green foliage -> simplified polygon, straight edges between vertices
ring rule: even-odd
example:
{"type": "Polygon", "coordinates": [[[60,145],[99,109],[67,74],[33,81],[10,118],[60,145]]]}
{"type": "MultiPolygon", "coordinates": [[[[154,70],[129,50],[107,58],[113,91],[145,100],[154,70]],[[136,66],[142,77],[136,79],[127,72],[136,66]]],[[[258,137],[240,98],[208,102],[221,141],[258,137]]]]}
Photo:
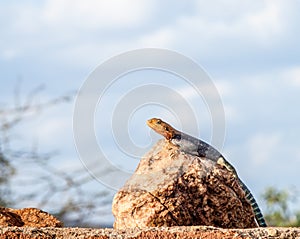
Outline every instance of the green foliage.
{"type": "Polygon", "coordinates": [[[268,187],[262,195],[263,199],[265,202],[267,209],[265,213],[265,218],[269,226],[282,226],[286,227],[291,226],[300,226],[300,211],[296,211],[292,212],[290,208],[291,203],[296,200],[296,195],[290,190],[284,189],[280,190],[273,187],[268,187]]]}

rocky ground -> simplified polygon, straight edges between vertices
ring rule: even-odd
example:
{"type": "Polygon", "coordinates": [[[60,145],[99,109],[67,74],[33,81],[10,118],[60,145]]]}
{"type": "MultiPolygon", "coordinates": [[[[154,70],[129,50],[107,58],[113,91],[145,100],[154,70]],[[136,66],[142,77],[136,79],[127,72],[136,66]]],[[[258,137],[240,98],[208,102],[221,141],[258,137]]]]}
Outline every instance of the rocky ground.
{"type": "Polygon", "coordinates": [[[129,238],[133,239],[152,238],[165,238],[169,239],[174,238],[180,238],[187,239],[191,238],[212,239],[220,239],[218,238],[226,239],[233,238],[237,239],[242,238],[274,238],[272,239],[281,238],[300,238],[300,228],[264,228],[242,229],[222,229],[213,227],[201,226],[193,226],[191,227],[179,227],[136,229],[119,230],[109,229],[70,228],[45,228],[23,227],[0,227],[0,239],[15,238],[29,239],[36,238],[46,239],[51,238],[80,238],[85,239],[89,238],[96,239],[112,238],[125,239],[129,238]]]}

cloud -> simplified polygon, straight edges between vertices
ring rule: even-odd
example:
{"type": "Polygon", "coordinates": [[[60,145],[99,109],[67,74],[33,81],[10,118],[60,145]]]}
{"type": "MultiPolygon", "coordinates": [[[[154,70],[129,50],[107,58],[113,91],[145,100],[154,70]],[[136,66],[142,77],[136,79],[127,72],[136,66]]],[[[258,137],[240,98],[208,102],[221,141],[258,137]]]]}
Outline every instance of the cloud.
{"type": "Polygon", "coordinates": [[[298,2],[271,1],[267,1],[255,2],[247,1],[242,4],[236,1],[225,1],[227,2],[215,1],[209,3],[202,1],[198,1],[193,14],[180,16],[172,22],[165,24],[149,32],[142,38],[145,45],[154,42],[152,46],[167,47],[196,58],[200,62],[214,67],[217,73],[222,70],[230,73],[228,74],[239,73],[244,70],[255,71],[281,65],[285,62],[287,58],[293,58],[293,56],[287,56],[286,52],[293,51],[295,57],[297,50],[298,27],[296,22],[300,20],[298,15],[295,10],[298,6],[298,2]],[[150,41],[144,41],[145,37],[151,39],[150,41]]]}
{"type": "Polygon", "coordinates": [[[292,86],[300,87],[300,66],[296,66],[288,69],[283,72],[282,73],[282,77],[292,86]]]}
{"type": "Polygon", "coordinates": [[[275,153],[279,147],[281,143],[281,138],[280,134],[273,133],[271,134],[261,133],[257,133],[250,139],[248,144],[250,155],[250,159],[257,165],[263,165],[267,162],[270,162],[275,155],[275,153]]]}
{"type": "Polygon", "coordinates": [[[124,27],[132,28],[143,23],[147,18],[152,9],[152,5],[150,1],[140,1],[136,0],[128,1],[122,1],[118,0],[106,1],[88,0],[84,2],[77,0],[73,1],[69,0],[62,1],[56,0],[49,0],[44,2],[44,4],[24,4],[14,5],[11,9],[13,16],[18,16],[19,21],[15,21],[15,29],[19,31],[28,32],[39,31],[43,28],[51,29],[52,28],[70,30],[88,30],[106,28],[115,28],[120,29],[124,27]]]}
{"type": "Polygon", "coordinates": [[[36,56],[43,52],[43,59],[51,64],[58,61],[62,64],[79,67],[90,67],[115,54],[131,49],[146,47],[160,47],[173,49],[196,58],[199,62],[211,62],[217,69],[225,69],[232,73],[238,71],[237,64],[250,67],[258,64],[267,66],[272,61],[282,61],[274,56],[276,50],[282,48],[287,50],[297,43],[296,41],[283,45],[282,42],[298,38],[289,36],[297,34],[297,15],[295,11],[297,4],[293,2],[275,1],[267,1],[255,2],[247,1],[242,4],[234,0],[224,2],[217,0],[207,3],[207,1],[195,1],[189,4],[188,11],[184,4],[171,2],[162,4],[158,1],[125,1],[115,0],[107,2],[103,1],[90,0],[83,2],[78,0],[72,1],[48,0],[38,4],[29,3],[15,4],[1,3],[2,23],[1,29],[3,36],[10,36],[10,39],[4,37],[4,43],[0,49],[0,57],[7,60],[12,58],[36,56]],[[173,14],[169,9],[175,10],[173,14]]]}
{"type": "Polygon", "coordinates": [[[260,10],[255,13],[248,16],[244,19],[245,23],[249,26],[250,34],[255,33],[255,38],[265,45],[269,45],[274,41],[269,41],[274,37],[279,36],[284,33],[284,27],[283,25],[285,22],[284,16],[282,16],[282,4],[278,1],[276,2],[272,1],[268,1],[266,5],[260,10]]]}
{"type": "Polygon", "coordinates": [[[174,35],[172,30],[167,28],[163,28],[165,29],[159,29],[153,32],[147,33],[145,35],[141,36],[139,40],[139,44],[144,46],[147,47],[154,47],[152,46],[163,48],[167,48],[171,45],[174,40],[174,35]]]}
{"type": "Polygon", "coordinates": [[[2,53],[2,59],[6,60],[7,61],[14,59],[18,54],[16,50],[12,49],[4,49],[2,53]]]}
{"type": "Polygon", "coordinates": [[[69,26],[84,28],[115,28],[119,29],[123,27],[127,27],[131,28],[140,24],[146,19],[151,10],[151,2],[147,1],[140,1],[136,0],[130,1],[124,1],[118,0],[106,1],[88,0],[83,2],[79,0],[72,1],[70,0],[63,1],[55,0],[51,0],[46,3],[43,10],[44,14],[43,14],[45,22],[50,25],[53,24],[57,26],[65,22],[69,26]]]}
{"type": "MultiPolygon", "coordinates": [[[[26,56],[27,60],[32,56],[36,56],[40,57],[42,51],[44,60],[59,61],[63,64],[73,63],[78,64],[79,58],[83,67],[87,59],[91,65],[91,59],[97,58],[97,61],[106,55],[111,56],[112,52],[117,52],[133,47],[132,43],[124,40],[133,37],[134,29],[142,27],[151,15],[153,4],[151,1],[122,1],[118,0],[106,1],[102,1],[88,0],[83,2],[77,0],[73,1],[69,0],[64,1],[50,0],[38,4],[30,3],[22,3],[18,4],[8,3],[4,3],[0,4],[2,18],[1,31],[3,45],[0,48],[0,58],[7,60],[14,58],[21,58],[26,56]]],[[[140,34],[135,31],[135,35],[140,34]]]]}

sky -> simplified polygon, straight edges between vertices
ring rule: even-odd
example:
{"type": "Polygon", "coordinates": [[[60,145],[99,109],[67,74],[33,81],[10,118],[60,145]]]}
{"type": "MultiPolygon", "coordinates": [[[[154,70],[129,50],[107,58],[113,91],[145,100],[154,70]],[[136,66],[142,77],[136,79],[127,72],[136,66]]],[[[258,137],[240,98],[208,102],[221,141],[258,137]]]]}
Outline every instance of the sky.
{"type": "MultiPolygon", "coordinates": [[[[300,161],[299,134],[300,113],[297,106],[300,101],[300,54],[299,1],[268,0],[252,1],[180,1],[136,0],[86,1],[56,0],[26,1],[1,1],[0,6],[0,107],[13,104],[15,87],[18,83],[23,100],[36,87],[43,85],[45,89],[37,95],[37,100],[51,99],[70,92],[78,92],[91,75],[102,63],[122,53],[145,48],[167,49],[188,57],[201,66],[210,78],[217,90],[225,112],[225,133],[223,143],[216,146],[235,167],[260,204],[260,195],[267,186],[283,188],[300,188],[298,174],[300,161]]],[[[131,174],[137,165],[140,157],[161,137],[152,132],[144,123],[149,118],[159,116],[176,127],[184,129],[189,133],[210,143],[214,126],[206,100],[180,77],[157,69],[145,69],[125,74],[109,85],[98,101],[95,111],[95,134],[105,158],[121,171],[131,174]],[[152,91],[158,103],[146,102],[152,91]],[[153,90],[152,85],[160,86],[160,91],[153,90]],[[169,105],[159,104],[159,100],[165,100],[169,105]],[[135,90],[134,97],[128,97],[135,90]],[[195,113],[190,118],[188,112],[195,113]]],[[[59,154],[57,160],[61,169],[80,168],[87,162],[78,155],[73,130],[75,101],[55,107],[19,128],[18,134],[21,140],[16,145],[38,140],[41,151],[57,150],[59,154]]],[[[92,156],[98,152],[89,148],[89,140],[84,145],[92,156]]],[[[112,192],[124,184],[126,177],[120,179],[112,192]]],[[[95,179],[95,187],[106,188],[95,179]]],[[[99,85],[104,84],[104,77],[99,76],[99,85]]],[[[114,220],[108,210],[109,220],[114,220]]]]}

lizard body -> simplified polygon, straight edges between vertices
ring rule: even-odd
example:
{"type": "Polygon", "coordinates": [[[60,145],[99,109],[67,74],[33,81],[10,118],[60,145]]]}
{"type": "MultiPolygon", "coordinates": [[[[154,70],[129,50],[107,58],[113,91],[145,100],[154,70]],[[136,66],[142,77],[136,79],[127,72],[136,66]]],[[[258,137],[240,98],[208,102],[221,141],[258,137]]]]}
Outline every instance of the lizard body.
{"type": "Polygon", "coordinates": [[[259,226],[266,227],[267,225],[256,201],[254,197],[248,188],[241,180],[238,176],[236,171],[232,165],[225,159],[221,153],[220,153],[214,148],[205,142],[201,140],[181,132],[177,130],[167,123],[161,120],[162,119],[153,118],[147,121],[147,125],[155,131],[165,137],[168,141],[177,146],[179,146],[180,150],[186,153],[200,157],[203,157],[213,161],[220,165],[225,167],[235,175],[241,187],[245,193],[245,196],[250,203],[254,212],[256,220],[259,226]]]}

